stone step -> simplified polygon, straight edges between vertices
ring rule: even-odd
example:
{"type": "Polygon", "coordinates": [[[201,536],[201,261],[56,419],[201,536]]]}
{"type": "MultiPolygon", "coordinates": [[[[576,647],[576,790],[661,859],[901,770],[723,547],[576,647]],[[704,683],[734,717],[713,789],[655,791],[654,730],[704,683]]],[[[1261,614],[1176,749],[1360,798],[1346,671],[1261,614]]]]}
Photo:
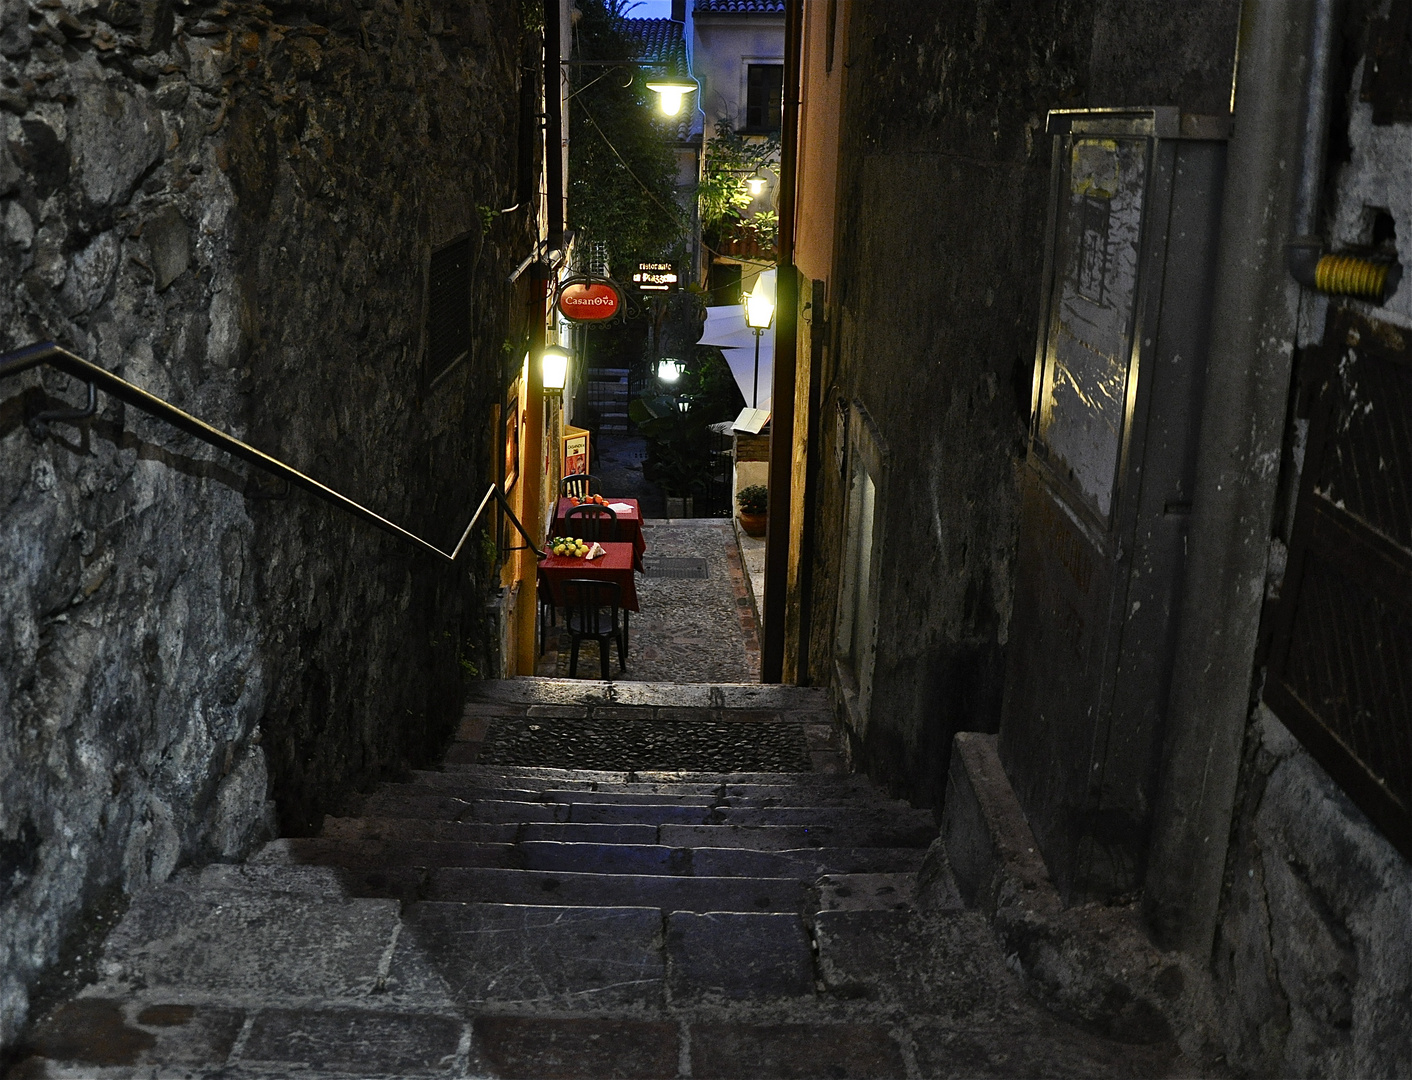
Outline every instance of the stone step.
{"type": "Polygon", "coordinates": [[[759,683],[718,684],[689,684],[638,682],[602,682],[586,680],[531,677],[519,677],[505,680],[486,680],[474,684],[469,695],[471,702],[534,705],[636,706],[689,707],[765,710],[804,711],[833,716],[827,690],[821,688],[759,683]]]}
{"type": "Polygon", "coordinates": [[[851,790],[879,790],[865,777],[854,775],[836,775],[813,772],[767,772],[713,773],[682,771],[620,771],[563,769],[544,766],[510,766],[476,763],[443,765],[441,774],[469,776],[493,785],[498,781],[504,785],[540,790],[559,789],[593,789],[610,785],[620,785],[630,790],[655,786],[668,790],[684,785],[713,789],[725,786],[786,786],[794,788],[815,788],[828,791],[851,790]]]}
{"type": "Polygon", "coordinates": [[[472,765],[467,770],[484,769],[484,774],[470,771],[412,770],[414,782],[447,786],[480,782],[489,787],[503,787],[535,792],[537,796],[548,791],[613,793],[649,795],[655,794],[748,797],[777,797],[805,791],[821,796],[831,793],[840,798],[875,794],[886,798],[885,793],[860,775],[829,777],[819,774],[767,774],[784,780],[774,783],[646,782],[622,782],[579,779],[570,775],[545,779],[514,773],[502,775],[508,767],[472,765]]]}
{"type": "Polygon", "coordinates": [[[579,906],[537,900],[534,904],[422,902],[409,905],[404,912],[404,926],[389,968],[389,1005],[395,1005],[402,994],[417,994],[426,983],[439,980],[448,994],[463,1010],[515,1005],[556,1012],[661,1009],[664,1004],[665,959],[662,948],[662,912],[654,906],[596,904],[579,906]]]}
{"type": "Polygon", "coordinates": [[[504,787],[452,773],[415,772],[413,784],[399,785],[410,794],[446,795],[471,800],[565,803],[572,802],[630,805],[685,805],[746,807],[793,806],[831,806],[854,805],[903,812],[912,809],[907,803],[889,798],[875,789],[859,788],[831,791],[823,786],[767,785],[688,785],[694,790],[678,791],[679,785],[663,784],[641,785],[601,785],[597,787],[562,788],[555,786],[538,788],[518,786],[504,787]],[[629,787],[642,787],[650,790],[615,790],[629,787]]]}
{"type": "Polygon", "coordinates": [[[707,877],[660,875],[623,875],[482,868],[442,868],[431,871],[425,897],[431,900],[530,905],[603,906],[607,907],[648,906],[668,911],[802,912],[811,902],[812,890],[800,881],[782,878],[707,877]]]}
{"type": "Polygon", "coordinates": [[[731,848],[758,851],[841,849],[921,851],[934,839],[935,830],[915,828],[866,828],[787,826],[745,826],[615,825],[586,823],[503,823],[463,822],[391,817],[325,818],[323,836],[332,839],[358,839],[498,843],[535,841],[659,845],[680,848],[731,848]]]}
{"type": "Polygon", "coordinates": [[[658,828],[659,843],[676,847],[736,847],[765,851],[773,851],[810,848],[926,848],[936,836],[936,829],[928,825],[815,826],[783,825],[709,825],[705,826],[664,824],[658,828]]]}
{"type": "Polygon", "coordinates": [[[889,873],[862,873],[828,874],[818,879],[819,896],[818,911],[854,911],[909,910],[916,906],[917,873],[889,873]]]}
{"type": "Polygon", "coordinates": [[[658,828],[651,825],[620,825],[557,823],[492,823],[425,820],[410,818],[363,817],[359,818],[326,818],[320,835],[332,839],[356,840],[360,839],[495,843],[541,840],[603,844],[657,844],[658,828]]]}
{"type": "Polygon", "coordinates": [[[525,861],[514,844],[402,840],[350,840],[327,837],[283,838],[268,842],[248,860],[250,865],[322,866],[364,870],[397,867],[429,867],[444,866],[522,868],[525,861]]]}
{"type": "Polygon", "coordinates": [[[933,813],[907,807],[901,810],[874,806],[711,806],[674,804],[556,803],[463,799],[448,795],[430,794],[416,786],[391,785],[362,799],[361,813],[373,816],[439,818],[446,820],[508,823],[563,822],[607,824],[750,825],[792,825],[814,827],[924,829],[935,835],[933,813]]]}
{"type": "MultiPolygon", "coordinates": [[[[810,883],[824,875],[897,874],[914,877],[924,854],[918,849],[811,849],[774,852],[735,848],[675,848],[653,844],[598,844],[540,840],[486,844],[448,841],[317,838],[284,838],[269,842],[248,861],[251,866],[330,867],[364,870],[397,867],[483,867],[607,874],[635,874],[714,877],[792,878],[810,883]]],[[[845,903],[826,904],[826,910],[845,910],[845,903]]]]}

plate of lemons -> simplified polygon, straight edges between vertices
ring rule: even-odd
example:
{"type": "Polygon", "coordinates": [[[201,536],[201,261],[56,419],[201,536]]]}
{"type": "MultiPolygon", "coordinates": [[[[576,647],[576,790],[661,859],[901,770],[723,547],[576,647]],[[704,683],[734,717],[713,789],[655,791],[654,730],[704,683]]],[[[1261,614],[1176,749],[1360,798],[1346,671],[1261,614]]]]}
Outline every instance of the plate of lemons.
{"type": "Polygon", "coordinates": [[[606,553],[604,549],[596,542],[590,544],[580,539],[569,537],[559,537],[554,539],[551,548],[551,554],[562,557],[572,557],[590,560],[606,553]]]}

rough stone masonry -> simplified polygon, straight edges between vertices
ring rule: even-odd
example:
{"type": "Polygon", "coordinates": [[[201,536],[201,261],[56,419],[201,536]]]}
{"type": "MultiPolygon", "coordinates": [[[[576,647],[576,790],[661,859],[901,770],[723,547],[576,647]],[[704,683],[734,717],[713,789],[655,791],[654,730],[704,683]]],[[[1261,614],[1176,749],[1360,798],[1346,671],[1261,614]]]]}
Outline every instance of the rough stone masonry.
{"type": "MultiPolygon", "coordinates": [[[[0,350],[51,339],[319,478],[439,544],[460,529],[489,477],[489,418],[506,330],[506,271],[527,245],[525,215],[497,213],[515,201],[522,22],[510,0],[318,0],[262,3],[135,0],[4,0],[0,7],[0,350]],[[424,297],[431,249],[469,235],[474,348],[435,388],[425,369],[424,297]]],[[[463,665],[476,664],[481,634],[473,581],[301,495],[285,498],[196,441],[102,398],[92,421],[56,425],[42,442],[26,428],[35,410],[83,401],[83,388],[55,374],[31,374],[0,388],[0,1049],[24,1024],[35,988],[52,993],[81,976],[80,920],[187,862],[235,858],[273,827],[308,832],[335,792],[432,753],[453,725],[463,665]]]]}

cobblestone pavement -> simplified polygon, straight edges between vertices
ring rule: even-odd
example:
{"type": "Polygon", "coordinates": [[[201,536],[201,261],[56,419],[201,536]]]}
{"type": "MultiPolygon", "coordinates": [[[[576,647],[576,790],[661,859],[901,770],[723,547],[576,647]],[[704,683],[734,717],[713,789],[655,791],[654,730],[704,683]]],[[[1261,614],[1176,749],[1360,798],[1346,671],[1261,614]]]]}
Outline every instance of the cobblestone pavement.
{"type": "MultiPolygon", "coordinates": [[[[611,656],[610,672],[614,680],[690,683],[739,683],[759,681],[759,646],[753,614],[730,521],[722,519],[648,519],[643,524],[649,556],[703,557],[708,561],[706,579],[655,578],[639,575],[636,582],[641,610],[631,615],[627,671],[619,672],[616,655],[611,656]]],[[[600,669],[596,643],[587,640],[580,646],[579,678],[597,679],[600,669]]],[[[567,677],[569,673],[569,638],[563,633],[557,659],[551,667],[547,657],[538,670],[541,675],[567,677]]]]}
{"type": "Polygon", "coordinates": [[[649,770],[689,770],[723,772],[808,772],[811,766],[803,723],[784,720],[763,720],[746,724],[721,720],[624,719],[615,716],[608,718],[501,718],[490,724],[479,761],[488,765],[557,767],[562,768],[649,770]]]}

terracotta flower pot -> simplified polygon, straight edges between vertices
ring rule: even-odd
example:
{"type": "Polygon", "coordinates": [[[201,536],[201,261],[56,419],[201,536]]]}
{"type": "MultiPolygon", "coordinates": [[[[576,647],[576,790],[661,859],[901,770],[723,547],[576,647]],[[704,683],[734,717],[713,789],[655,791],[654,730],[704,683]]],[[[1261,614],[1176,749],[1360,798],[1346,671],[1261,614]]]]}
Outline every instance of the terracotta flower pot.
{"type": "Polygon", "coordinates": [[[767,523],[767,513],[753,514],[740,511],[738,517],[742,527],[747,534],[757,538],[765,535],[767,523]]]}

